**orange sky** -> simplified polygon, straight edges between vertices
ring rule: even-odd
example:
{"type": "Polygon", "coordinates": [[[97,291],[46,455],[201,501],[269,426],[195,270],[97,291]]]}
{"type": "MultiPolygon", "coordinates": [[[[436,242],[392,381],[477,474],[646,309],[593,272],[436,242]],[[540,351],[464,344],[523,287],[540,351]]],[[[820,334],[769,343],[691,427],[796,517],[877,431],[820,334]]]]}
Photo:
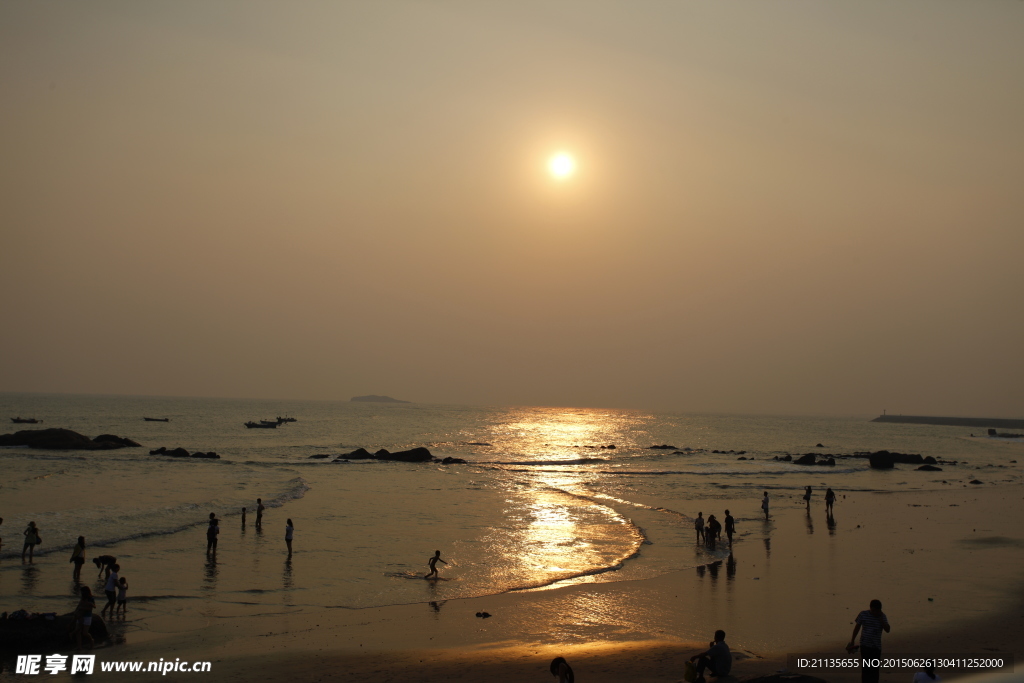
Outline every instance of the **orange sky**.
{"type": "Polygon", "coordinates": [[[1024,417],[1024,303],[1024,3],[1016,2],[556,2],[56,2],[0,3],[0,221],[4,325],[0,340],[0,391],[334,398],[377,392],[420,402],[605,406],[712,412],[873,414],[882,411],[1024,417]],[[575,155],[578,171],[565,182],[552,182],[546,163],[560,149],[575,155]]]}

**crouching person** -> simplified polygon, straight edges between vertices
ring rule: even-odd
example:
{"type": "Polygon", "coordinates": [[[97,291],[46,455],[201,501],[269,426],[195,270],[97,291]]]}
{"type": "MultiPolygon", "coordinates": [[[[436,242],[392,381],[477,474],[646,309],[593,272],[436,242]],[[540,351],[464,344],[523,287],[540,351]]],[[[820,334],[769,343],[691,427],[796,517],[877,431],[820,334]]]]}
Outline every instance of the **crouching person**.
{"type": "Polygon", "coordinates": [[[711,676],[719,677],[728,675],[731,669],[732,658],[729,648],[725,641],[725,631],[717,630],[714,635],[714,642],[710,643],[707,651],[691,657],[689,661],[696,663],[696,683],[705,683],[704,672],[706,669],[711,676]]]}

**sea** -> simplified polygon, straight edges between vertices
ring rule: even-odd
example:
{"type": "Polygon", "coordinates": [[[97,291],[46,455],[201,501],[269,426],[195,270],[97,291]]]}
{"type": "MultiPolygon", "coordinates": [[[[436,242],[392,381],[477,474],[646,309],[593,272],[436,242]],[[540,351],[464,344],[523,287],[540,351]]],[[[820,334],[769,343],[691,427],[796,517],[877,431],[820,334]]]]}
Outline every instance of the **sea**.
{"type": "MultiPolygon", "coordinates": [[[[68,395],[0,394],[0,416],[42,419],[38,425],[8,425],[8,430],[62,427],[93,437],[108,433],[138,441],[142,447],[89,451],[49,451],[15,447],[0,448],[0,611],[68,612],[77,602],[69,557],[78,536],[85,536],[87,558],[115,555],[128,582],[132,617],[127,629],[154,634],[198,630],[211,619],[329,608],[357,608],[426,602],[528,590],[548,590],[577,583],[644,579],[725,558],[727,549],[694,548],[693,517],[733,513],[739,541],[762,533],[760,500],[767,491],[773,508],[802,507],[805,486],[812,486],[812,503],[821,506],[826,486],[838,493],[940,489],[982,479],[986,485],[1020,482],[1020,469],[1005,464],[1024,451],[1020,440],[991,438],[960,427],[874,423],[866,416],[834,417],[703,415],[611,409],[548,407],[492,407],[399,403],[68,395]],[[912,465],[874,471],[863,457],[837,457],[834,466],[804,466],[781,460],[787,455],[847,456],[884,449],[935,457],[942,472],[917,471],[912,465]],[[437,458],[462,458],[464,465],[343,459],[354,449],[397,451],[424,446],[437,458]],[[31,563],[21,562],[23,531],[34,520],[42,540],[31,563]],[[160,447],[218,453],[219,459],[177,458],[149,453],[160,447]],[[211,511],[221,522],[216,554],[206,554],[206,528],[211,511]],[[248,429],[244,422],[295,417],[275,429],[248,429]],[[427,560],[440,550],[439,579],[426,581],[427,560]],[[262,529],[254,528],[257,497],[266,505],[262,529]],[[293,554],[289,557],[284,538],[288,519],[294,528],[293,554]]],[[[90,561],[82,571],[83,582],[99,590],[102,582],[90,561]]]]}

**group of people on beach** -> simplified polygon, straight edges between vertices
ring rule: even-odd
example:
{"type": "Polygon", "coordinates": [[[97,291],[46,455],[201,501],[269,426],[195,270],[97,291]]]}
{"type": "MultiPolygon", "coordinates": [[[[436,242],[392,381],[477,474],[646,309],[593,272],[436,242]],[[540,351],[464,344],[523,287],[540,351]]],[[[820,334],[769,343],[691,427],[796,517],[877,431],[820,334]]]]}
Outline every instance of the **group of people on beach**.
{"type": "MultiPolygon", "coordinates": [[[[218,543],[218,536],[220,532],[220,521],[216,516],[216,512],[210,512],[207,531],[207,542],[206,555],[215,557],[218,543]]],[[[294,525],[290,518],[286,520],[285,539],[289,559],[292,555],[292,543],[294,536],[294,525]]],[[[262,531],[263,516],[266,508],[262,502],[262,498],[257,498],[257,502],[255,507],[256,517],[255,527],[257,531],[262,531]]],[[[243,530],[246,526],[247,507],[242,506],[241,511],[241,523],[243,530]]]]}
{"type": "MultiPolygon", "coordinates": [[[[81,571],[86,561],[86,544],[84,536],[79,536],[68,561],[74,565],[73,578],[79,593],[79,601],[73,613],[72,632],[80,649],[85,640],[91,647],[94,643],[90,632],[96,603],[90,587],[80,585],[81,571]]],[[[127,613],[127,597],[128,585],[127,578],[120,575],[120,567],[115,556],[108,555],[99,555],[92,560],[98,570],[97,578],[104,577],[104,593],[108,601],[100,612],[101,616],[106,615],[109,609],[111,618],[120,613],[123,619],[127,613]]]]}
{"type": "MultiPolygon", "coordinates": [[[[722,523],[712,514],[705,520],[702,512],[698,512],[698,514],[694,521],[694,526],[696,533],[696,543],[704,542],[710,548],[714,549],[723,529],[722,523]]],[[[725,510],[724,528],[730,547],[735,531],[735,520],[728,509],[725,510]]]]}

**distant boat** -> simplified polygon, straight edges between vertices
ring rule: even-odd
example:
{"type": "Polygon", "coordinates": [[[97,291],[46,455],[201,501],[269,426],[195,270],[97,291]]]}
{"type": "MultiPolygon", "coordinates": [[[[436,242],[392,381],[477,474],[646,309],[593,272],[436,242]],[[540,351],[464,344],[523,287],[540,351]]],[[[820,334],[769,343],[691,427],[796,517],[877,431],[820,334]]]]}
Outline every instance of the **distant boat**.
{"type": "Polygon", "coordinates": [[[275,429],[279,424],[275,421],[269,422],[265,421],[257,422],[250,421],[243,424],[248,428],[254,428],[275,429]]]}
{"type": "Polygon", "coordinates": [[[26,418],[16,417],[11,419],[13,423],[24,424],[37,424],[43,421],[33,418],[26,418]]]}
{"type": "Polygon", "coordinates": [[[260,420],[260,423],[264,425],[271,425],[275,427],[279,424],[280,424],[280,422],[276,420],[260,420]]]}
{"type": "Polygon", "coordinates": [[[280,415],[277,419],[277,423],[297,422],[297,419],[292,417],[280,417],[280,415]]]}
{"type": "Polygon", "coordinates": [[[143,417],[144,421],[168,422],[169,422],[169,418],[159,418],[143,417]]]}

